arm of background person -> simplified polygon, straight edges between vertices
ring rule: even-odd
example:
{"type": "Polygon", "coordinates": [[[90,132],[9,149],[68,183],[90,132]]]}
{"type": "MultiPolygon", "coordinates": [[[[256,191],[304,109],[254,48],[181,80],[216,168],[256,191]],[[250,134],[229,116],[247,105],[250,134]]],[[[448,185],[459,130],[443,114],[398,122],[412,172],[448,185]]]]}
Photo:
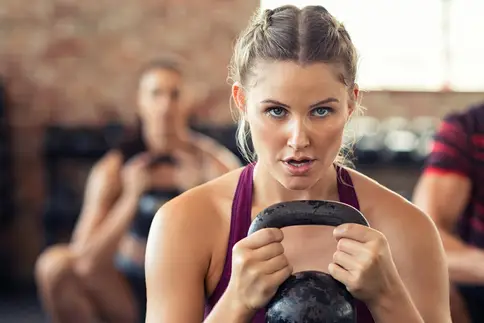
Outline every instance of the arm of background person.
{"type": "Polygon", "coordinates": [[[208,168],[207,175],[207,180],[215,178],[233,170],[240,168],[242,164],[238,157],[230,151],[230,150],[214,139],[204,135],[200,134],[197,145],[203,151],[206,158],[205,164],[208,168]]]}
{"type": "Polygon", "coordinates": [[[117,152],[111,152],[94,165],[88,178],[86,185],[82,210],[72,236],[71,246],[74,252],[79,258],[79,270],[85,271],[94,270],[101,262],[112,258],[135,213],[138,201],[136,197],[123,194],[120,176],[122,161],[121,155],[117,152]]]}
{"type": "Polygon", "coordinates": [[[459,123],[455,121],[444,120],[435,137],[431,153],[428,157],[427,165],[414,190],[413,203],[420,208],[432,218],[439,230],[447,256],[450,277],[452,281],[463,283],[484,283],[484,251],[476,248],[465,243],[454,233],[458,219],[464,212],[470,200],[472,187],[472,156],[469,136],[459,123]]]}

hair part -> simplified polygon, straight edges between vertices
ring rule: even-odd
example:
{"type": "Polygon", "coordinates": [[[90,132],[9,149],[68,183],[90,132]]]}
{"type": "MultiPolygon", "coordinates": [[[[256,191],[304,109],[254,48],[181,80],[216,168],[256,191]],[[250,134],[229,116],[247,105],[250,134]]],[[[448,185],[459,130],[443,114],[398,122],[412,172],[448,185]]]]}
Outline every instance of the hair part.
{"type": "MultiPolygon", "coordinates": [[[[273,9],[259,10],[253,15],[247,28],[241,32],[236,42],[229,68],[229,79],[240,84],[246,89],[251,88],[250,80],[254,73],[254,66],[261,61],[293,61],[303,66],[315,63],[326,63],[335,65],[340,72],[339,79],[347,87],[350,98],[354,100],[353,93],[356,80],[358,55],[350,37],[344,26],[322,6],[307,6],[301,9],[292,5],[286,5],[273,9]]],[[[243,113],[237,109],[233,109],[234,116],[238,122],[236,138],[239,150],[247,161],[254,161],[257,157],[255,152],[249,146],[250,129],[243,113]]],[[[341,148],[335,162],[339,164],[344,164],[351,153],[351,144],[341,148]]],[[[356,113],[360,112],[361,108],[358,102],[355,102],[356,113]]]]}

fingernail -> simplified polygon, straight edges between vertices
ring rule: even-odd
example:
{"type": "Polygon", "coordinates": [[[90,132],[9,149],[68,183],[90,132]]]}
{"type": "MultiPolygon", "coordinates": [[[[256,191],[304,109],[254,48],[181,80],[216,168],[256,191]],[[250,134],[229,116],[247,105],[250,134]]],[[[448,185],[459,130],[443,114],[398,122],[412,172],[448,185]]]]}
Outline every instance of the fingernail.
{"type": "Polygon", "coordinates": [[[333,232],[335,234],[340,234],[344,233],[346,229],[344,228],[346,227],[344,227],[338,226],[340,227],[336,227],[333,232]]]}

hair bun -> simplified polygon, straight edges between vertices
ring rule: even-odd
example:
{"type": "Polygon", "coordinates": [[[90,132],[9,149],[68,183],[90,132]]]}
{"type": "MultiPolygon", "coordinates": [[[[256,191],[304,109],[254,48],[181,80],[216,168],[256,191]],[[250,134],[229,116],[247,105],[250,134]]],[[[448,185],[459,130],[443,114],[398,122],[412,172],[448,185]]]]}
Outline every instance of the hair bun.
{"type": "Polygon", "coordinates": [[[272,17],[274,13],[274,10],[270,9],[265,9],[267,10],[264,10],[262,26],[264,31],[265,30],[266,30],[271,26],[272,22],[272,17]]]}

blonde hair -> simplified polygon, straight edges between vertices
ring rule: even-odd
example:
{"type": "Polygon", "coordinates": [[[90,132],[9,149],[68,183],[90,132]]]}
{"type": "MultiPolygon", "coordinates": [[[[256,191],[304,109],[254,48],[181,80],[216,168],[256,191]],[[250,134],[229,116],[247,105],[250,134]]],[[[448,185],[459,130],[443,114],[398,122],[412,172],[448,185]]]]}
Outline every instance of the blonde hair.
{"type": "MultiPolygon", "coordinates": [[[[236,42],[229,68],[229,79],[233,82],[238,82],[244,87],[248,86],[249,77],[253,72],[253,68],[257,60],[280,61],[294,61],[302,65],[320,62],[336,64],[342,67],[340,76],[340,80],[348,87],[352,95],[356,79],[358,55],[350,37],[344,26],[322,6],[307,6],[301,9],[291,5],[286,5],[274,9],[258,10],[252,17],[248,26],[241,33],[236,42]]],[[[244,158],[251,162],[257,158],[256,153],[249,146],[250,127],[240,109],[231,109],[238,124],[236,138],[238,147],[244,158]]],[[[351,151],[351,145],[347,143],[342,146],[335,162],[343,165],[351,151]]],[[[357,101],[355,113],[361,112],[361,108],[357,101]]]]}

